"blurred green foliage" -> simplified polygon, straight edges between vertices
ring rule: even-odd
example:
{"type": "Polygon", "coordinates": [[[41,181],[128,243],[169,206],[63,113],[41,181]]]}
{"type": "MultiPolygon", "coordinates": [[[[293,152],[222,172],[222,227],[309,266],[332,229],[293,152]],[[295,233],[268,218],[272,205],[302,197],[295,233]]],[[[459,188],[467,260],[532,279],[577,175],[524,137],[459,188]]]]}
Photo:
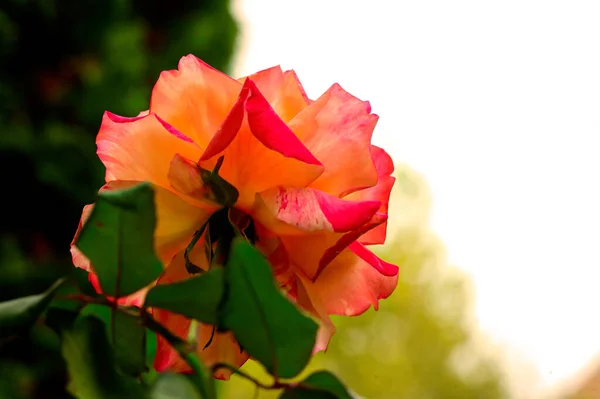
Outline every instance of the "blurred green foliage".
{"type": "MultiPolygon", "coordinates": [[[[174,69],[182,56],[193,53],[220,70],[228,70],[237,34],[237,26],[229,10],[229,2],[221,0],[2,0],[0,7],[0,178],[3,183],[0,230],[0,301],[40,292],[70,267],[69,245],[76,229],[83,205],[91,203],[103,180],[104,170],[95,153],[95,138],[104,110],[127,116],[134,116],[148,107],[151,89],[161,70],[174,69]]],[[[0,398],[65,398],[65,366],[60,357],[55,335],[45,327],[37,326],[28,335],[0,343],[0,398]]]]}

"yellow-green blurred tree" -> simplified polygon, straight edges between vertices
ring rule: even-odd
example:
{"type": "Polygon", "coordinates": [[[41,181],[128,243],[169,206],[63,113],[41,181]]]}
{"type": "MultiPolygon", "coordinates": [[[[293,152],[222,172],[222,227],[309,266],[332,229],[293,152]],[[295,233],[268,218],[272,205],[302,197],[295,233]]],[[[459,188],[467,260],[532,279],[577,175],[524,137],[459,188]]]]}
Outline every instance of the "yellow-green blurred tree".
{"type": "MultiPolygon", "coordinates": [[[[369,399],[397,399],[401,398],[420,399],[454,398],[467,399],[499,399],[507,396],[503,375],[497,364],[478,343],[480,336],[472,324],[468,280],[464,275],[447,264],[444,248],[428,228],[430,195],[422,177],[407,167],[397,167],[397,180],[390,206],[389,243],[378,251],[381,257],[400,266],[400,276],[397,289],[389,299],[381,301],[378,311],[371,309],[359,317],[338,317],[334,319],[337,329],[327,352],[317,355],[306,372],[320,368],[331,369],[359,395],[369,399]]],[[[233,382],[221,384],[228,398],[252,397],[253,386],[235,376],[233,382]]],[[[244,368],[251,373],[266,379],[258,365],[250,363],[244,368]]],[[[278,393],[261,391],[258,398],[276,398],[278,393]]]]}

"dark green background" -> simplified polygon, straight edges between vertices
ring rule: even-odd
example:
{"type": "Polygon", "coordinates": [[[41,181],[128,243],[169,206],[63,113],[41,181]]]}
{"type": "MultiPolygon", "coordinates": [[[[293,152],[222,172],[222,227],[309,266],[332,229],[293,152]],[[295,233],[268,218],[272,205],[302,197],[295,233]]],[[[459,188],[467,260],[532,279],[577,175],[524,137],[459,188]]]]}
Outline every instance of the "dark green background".
{"type": "MultiPolygon", "coordinates": [[[[41,291],[71,266],[69,248],[83,206],[92,202],[98,189],[103,183],[103,168],[95,153],[95,138],[104,110],[127,116],[133,116],[148,108],[151,89],[161,70],[175,69],[181,56],[192,53],[219,69],[228,70],[237,34],[237,26],[229,10],[229,2],[221,0],[2,0],[0,7],[0,177],[2,203],[0,207],[0,301],[41,291]]],[[[64,398],[65,373],[64,365],[57,348],[56,336],[39,325],[30,334],[0,343],[0,398],[64,398]]]]}

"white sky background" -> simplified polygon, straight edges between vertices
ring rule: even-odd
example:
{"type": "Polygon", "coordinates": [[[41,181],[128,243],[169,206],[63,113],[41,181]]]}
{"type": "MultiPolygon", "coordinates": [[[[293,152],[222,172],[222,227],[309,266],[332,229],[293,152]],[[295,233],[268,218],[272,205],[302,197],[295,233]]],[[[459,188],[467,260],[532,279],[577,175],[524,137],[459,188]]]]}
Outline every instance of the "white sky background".
{"type": "Polygon", "coordinates": [[[433,195],[432,227],[446,245],[450,261],[471,275],[477,291],[476,311],[481,327],[499,342],[505,342],[537,368],[543,388],[551,387],[576,373],[600,351],[600,95],[600,1],[566,0],[440,1],[344,0],[235,0],[235,11],[242,20],[242,35],[234,74],[239,77],[277,64],[296,71],[310,97],[316,98],[336,81],[359,98],[369,101],[380,118],[373,142],[385,148],[397,162],[405,163],[426,176],[433,195]]]}

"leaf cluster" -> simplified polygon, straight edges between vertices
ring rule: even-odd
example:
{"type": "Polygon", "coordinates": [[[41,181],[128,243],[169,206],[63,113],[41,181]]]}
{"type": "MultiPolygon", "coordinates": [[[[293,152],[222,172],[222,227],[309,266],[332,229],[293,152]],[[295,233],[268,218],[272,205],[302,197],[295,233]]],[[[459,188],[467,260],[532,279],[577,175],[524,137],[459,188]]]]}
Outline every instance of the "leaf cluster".
{"type": "Polygon", "coordinates": [[[244,235],[233,238],[229,244],[225,263],[215,265],[205,272],[194,274],[184,281],[155,285],[163,270],[153,248],[153,237],[156,224],[153,189],[147,182],[126,189],[106,191],[99,194],[93,211],[78,237],[77,246],[90,259],[103,292],[99,295],[90,284],[85,271],[76,269],[41,293],[0,303],[0,339],[6,340],[26,331],[35,325],[43,324],[53,330],[60,341],[61,352],[69,372],[69,390],[75,397],[84,399],[119,398],[192,398],[215,399],[217,395],[212,374],[219,368],[226,368],[252,381],[262,389],[282,389],[281,398],[314,398],[347,399],[351,397],[342,383],[328,371],[319,371],[299,382],[291,382],[305,367],[311,356],[315,342],[318,325],[291,302],[278,289],[268,262],[244,235]],[[273,376],[273,384],[265,385],[231,365],[219,363],[208,370],[197,355],[202,349],[179,337],[152,317],[152,309],[161,309],[185,316],[195,322],[211,325],[219,331],[231,331],[243,349],[273,376]],[[152,368],[157,336],[163,337],[189,365],[192,372],[188,374],[157,373],[152,368]],[[144,303],[139,306],[126,306],[119,299],[149,287],[144,303]]]}

